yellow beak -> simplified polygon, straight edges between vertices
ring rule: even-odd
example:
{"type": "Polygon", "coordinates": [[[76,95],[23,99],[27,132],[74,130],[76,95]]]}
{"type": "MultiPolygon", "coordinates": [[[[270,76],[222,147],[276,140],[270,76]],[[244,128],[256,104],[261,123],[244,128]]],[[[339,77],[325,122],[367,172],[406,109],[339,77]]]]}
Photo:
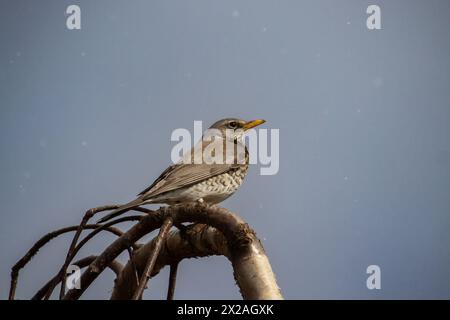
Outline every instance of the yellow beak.
{"type": "Polygon", "coordinates": [[[253,128],[262,124],[266,122],[265,120],[261,119],[256,119],[258,120],[247,121],[249,122],[245,123],[243,127],[244,131],[248,130],[249,129],[253,128]]]}

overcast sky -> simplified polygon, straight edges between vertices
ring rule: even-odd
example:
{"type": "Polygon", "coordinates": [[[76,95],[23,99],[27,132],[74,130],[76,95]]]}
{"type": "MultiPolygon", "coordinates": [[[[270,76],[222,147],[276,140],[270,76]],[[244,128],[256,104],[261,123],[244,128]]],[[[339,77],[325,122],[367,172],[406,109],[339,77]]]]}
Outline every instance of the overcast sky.
{"type": "MultiPolygon", "coordinates": [[[[256,230],[266,250],[285,298],[450,298],[450,1],[444,1],[218,1],[60,1],[0,1],[0,166],[1,170],[0,191],[0,298],[7,298],[10,268],[39,237],[51,230],[78,223],[87,208],[129,201],[170,165],[171,133],[176,128],[193,129],[194,119],[210,124],[223,117],[266,118],[265,128],[280,129],[280,171],[274,176],[259,175],[260,164],[253,165],[242,188],[222,205],[239,214],[256,230]],[[81,30],[67,30],[65,10],[70,3],[81,6],[81,30]],[[381,7],[381,30],[366,29],[366,8],[373,3],[381,7]],[[375,264],[381,267],[381,290],[366,289],[366,267],[375,264]]],[[[179,272],[175,298],[240,298],[229,263],[223,256],[182,261],[179,272]]],[[[53,241],[22,271],[17,293],[18,298],[29,298],[59,269],[70,241],[68,235],[53,241]]],[[[106,271],[82,297],[87,298],[109,298],[114,275],[106,271]]],[[[151,284],[145,298],[164,298],[169,274],[167,268],[151,284]]],[[[114,237],[102,234],[79,255],[100,253],[114,237]]]]}

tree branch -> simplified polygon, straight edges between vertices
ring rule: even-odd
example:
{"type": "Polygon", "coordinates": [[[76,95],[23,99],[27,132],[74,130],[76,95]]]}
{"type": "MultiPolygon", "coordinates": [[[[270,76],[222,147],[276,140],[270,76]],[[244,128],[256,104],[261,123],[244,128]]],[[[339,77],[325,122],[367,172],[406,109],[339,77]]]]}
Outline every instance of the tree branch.
{"type": "Polygon", "coordinates": [[[153,248],[152,253],[149,257],[142,275],[137,289],[133,296],[133,300],[141,299],[142,295],[147,283],[150,278],[152,271],[161,248],[161,246],[173,224],[173,219],[169,215],[164,221],[160,229],[160,231],[154,243],[154,247],[153,248]]]}
{"type": "MultiPolygon", "coordinates": [[[[84,228],[87,223],[96,213],[108,210],[112,210],[118,207],[115,205],[109,205],[105,206],[89,209],[85,214],[75,233],[67,253],[65,261],[59,273],[62,275],[62,279],[59,298],[61,299],[65,293],[65,289],[66,275],[65,271],[69,265],[71,259],[73,254],[73,250],[74,250],[78,240],[84,228]]],[[[49,291],[50,295],[54,288],[54,285],[49,291]]],[[[48,293],[45,297],[49,297],[48,293]]]]}
{"type": "MultiPolygon", "coordinates": [[[[161,250],[151,276],[156,275],[164,265],[170,265],[185,258],[200,257],[211,255],[225,255],[232,262],[235,278],[244,299],[283,299],[268,259],[260,242],[254,233],[243,220],[226,209],[215,206],[191,205],[184,205],[159,209],[174,217],[174,222],[178,224],[184,222],[195,222],[206,223],[210,225],[196,224],[187,227],[184,235],[177,230],[169,233],[161,250]]],[[[111,299],[130,299],[137,288],[132,280],[133,274],[130,260],[117,278],[111,299]]],[[[155,238],[135,252],[132,259],[138,273],[142,274],[146,261],[153,251],[155,238]]]]}
{"type": "MultiPolygon", "coordinates": [[[[40,249],[53,239],[63,234],[77,230],[79,226],[71,226],[56,230],[45,235],[35,243],[25,255],[12,267],[11,272],[11,280],[9,298],[10,300],[14,300],[18,279],[19,273],[21,269],[25,267],[28,262],[37,254],[40,249]]],[[[119,236],[123,234],[118,228],[109,227],[104,229],[104,230],[112,233],[119,236]]],[[[93,224],[91,225],[86,225],[84,229],[94,229],[98,228],[98,225],[93,224]]]]}
{"type": "MultiPolygon", "coordinates": [[[[186,258],[203,257],[214,255],[227,255],[228,251],[226,241],[222,233],[217,231],[215,228],[202,224],[194,224],[187,227],[182,231],[173,231],[169,232],[161,248],[159,255],[152,272],[151,277],[157,275],[161,269],[168,265],[173,265],[186,258]]],[[[136,283],[134,280],[136,272],[140,275],[143,271],[148,257],[152,254],[156,238],[154,238],[139,249],[135,251],[132,259],[130,259],[116,280],[111,299],[115,300],[120,299],[130,299],[137,288],[136,283]]]]}
{"type": "MultiPolygon", "coordinates": [[[[41,300],[46,294],[55,281],[57,285],[62,279],[57,274],[42,287],[31,299],[32,300],[41,300]]],[[[79,260],[72,264],[77,266],[81,269],[86,267],[91,263],[98,257],[94,255],[93,255],[86,257],[79,260]]],[[[123,266],[118,262],[114,260],[107,266],[116,274],[117,277],[119,275],[123,268],[123,266]]]]}
{"type": "MultiPolygon", "coordinates": [[[[57,280],[51,285],[49,287],[44,299],[48,300],[56,286],[60,281],[59,278],[61,278],[61,291],[65,286],[67,275],[66,271],[70,263],[75,257],[79,250],[91,239],[97,234],[106,229],[114,225],[122,222],[139,220],[142,216],[127,216],[125,217],[119,218],[111,221],[103,225],[96,225],[98,226],[95,230],[90,233],[77,245],[72,249],[70,249],[71,253],[66,258],[66,260],[63,266],[59,271],[56,277],[57,280]]],[[[129,244],[135,248],[138,246],[135,243],[129,244]]],[[[124,234],[121,231],[120,235],[124,234]]]]}
{"type": "Polygon", "coordinates": [[[169,282],[167,294],[167,300],[173,300],[175,290],[176,282],[177,271],[179,263],[178,262],[170,265],[170,269],[169,282]]]}
{"type": "MultiPolygon", "coordinates": [[[[176,277],[177,265],[182,259],[215,255],[224,255],[229,259],[233,267],[235,280],[244,299],[283,299],[268,259],[260,242],[255,233],[241,218],[224,208],[202,204],[184,204],[160,208],[155,211],[139,208],[134,210],[152,214],[140,216],[139,221],[124,233],[116,232],[119,236],[100,255],[80,261],[88,264],[80,277],[81,289],[71,289],[62,298],[66,300],[78,299],[106,267],[113,265],[116,258],[126,249],[130,254],[130,259],[117,276],[111,299],[128,299],[141,297],[147,281],[167,265],[172,266],[168,291],[168,299],[173,299],[176,277]],[[159,235],[144,245],[135,245],[139,239],[160,227],[159,235]],[[179,231],[169,231],[172,225],[178,226],[179,231]],[[183,223],[193,223],[185,227],[183,223]]],[[[112,231],[111,225],[137,217],[126,217],[115,220],[103,225],[87,225],[88,220],[99,210],[108,210],[118,206],[105,206],[87,212],[79,226],[58,230],[40,239],[12,269],[11,280],[10,298],[14,298],[19,270],[33,257],[40,248],[57,235],[71,231],[77,231],[72,241],[63,266],[55,277],[48,282],[33,298],[41,299],[43,295],[49,297],[57,284],[62,281],[60,293],[64,291],[66,275],[65,270],[81,247],[102,230],[112,231]],[[82,231],[89,228],[96,229],[78,243],[82,231]]]]}
{"type": "Polygon", "coordinates": [[[140,239],[144,235],[160,227],[162,223],[163,218],[160,212],[155,211],[154,214],[143,216],[139,222],[117,239],[102,252],[89,266],[85,272],[81,275],[81,289],[70,289],[63,298],[65,300],[71,300],[78,299],[105,268],[107,264],[113,260],[125,250],[133,243],[140,239]]]}
{"type": "MultiPolygon", "coordinates": [[[[116,209],[120,207],[119,205],[106,205],[104,206],[98,207],[90,209],[86,212],[72,240],[71,244],[67,253],[65,261],[62,267],[60,272],[62,276],[62,284],[60,290],[59,299],[62,299],[65,293],[65,282],[67,275],[65,271],[69,265],[71,260],[74,258],[74,251],[79,238],[84,228],[87,223],[95,214],[106,211],[116,209]]],[[[132,210],[148,213],[152,212],[150,210],[143,208],[138,207],[130,210],[132,210]]],[[[54,287],[49,290],[53,291],[54,287]]]]}

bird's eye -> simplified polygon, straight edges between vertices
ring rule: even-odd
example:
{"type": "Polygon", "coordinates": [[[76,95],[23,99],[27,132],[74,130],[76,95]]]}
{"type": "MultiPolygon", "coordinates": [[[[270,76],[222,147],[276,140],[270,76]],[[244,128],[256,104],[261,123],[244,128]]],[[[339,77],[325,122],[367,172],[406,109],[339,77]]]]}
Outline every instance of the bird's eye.
{"type": "Polygon", "coordinates": [[[237,126],[237,122],[233,121],[229,123],[229,127],[233,129],[235,129],[237,126]]]}

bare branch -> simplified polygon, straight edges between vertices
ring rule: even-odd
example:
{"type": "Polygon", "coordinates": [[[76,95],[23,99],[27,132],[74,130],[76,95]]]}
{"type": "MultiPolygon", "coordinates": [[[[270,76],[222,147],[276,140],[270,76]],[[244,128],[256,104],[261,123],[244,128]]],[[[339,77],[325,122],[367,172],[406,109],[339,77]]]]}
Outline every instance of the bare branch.
{"type": "MultiPolygon", "coordinates": [[[[19,272],[33,257],[47,243],[58,236],[66,233],[78,230],[79,226],[69,226],[71,227],[62,228],[47,234],[37,241],[27,253],[12,267],[9,299],[12,300],[15,298],[15,292],[18,280],[19,272]]],[[[124,233],[117,228],[111,226],[122,222],[138,220],[142,216],[128,216],[110,222],[110,223],[103,225],[99,225],[95,224],[85,225],[84,230],[93,229],[95,230],[87,235],[76,248],[75,252],[70,261],[75,257],[75,255],[87,241],[102,231],[107,231],[120,237],[124,233]]],[[[54,284],[52,291],[59,282],[60,272],[51,280],[54,284]]],[[[135,249],[139,248],[139,245],[133,243],[133,248],[135,249]]],[[[45,286],[47,290],[52,286],[45,286]]],[[[45,296],[51,296],[51,291],[50,293],[45,296]]],[[[37,292],[39,293],[43,288],[42,288],[37,292]]]]}
{"type": "MultiPolygon", "coordinates": [[[[56,284],[57,284],[61,281],[61,277],[58,277],[58,275],[56,275],[44,285],[31,299],[32,300],[41,300],[44,296],[50,289],[50,288],[56,280],[56,284]]],[[[79,260],[73,263],[73,264],[77,266],[81,269],[86,267],[91,263],[98,257],[94,255],[93,255],[86,257],[79,260]]],[[[123,266],[118,262],[114,260],[107,266],[116,274],[117,277],[119,275],[123,268],[123,266]]]]}
{"type": "MultiPolygon", "coordinates": [[[[97,213],[103,211],[116,209],[118,207],[115,205],[107,205],[105,206],[89,209],[85,214],[75,234],[73,238],[66,256],[65,262],[61,268],[62,271],[66,270],[69,264],[74,250],[78,240],[85,226],[91,217],[92,217],[97,213]]],[[[65,290],[66,274],[65,272],[60,272],[62,275],[62,281],[59,298],[61,299],[64,294],[65,290]]],[[[47,299],[53,290],[52,287],[50,291],[49,289],[50,294],[46,294],[47,299]]]]}
{"type": "MultiPolygon", "coordinates": [[[[83,246],[91,239],[100,232],[109,228],[113,225],[124,222],[131,221],[138,221],[140,220],[142,216],[138,216],[137,215],[133,216],[128,216],[116,219],[109,222],[103,225],[99,225],[98,228],[97,228],[80,241],[79,243],[73,250],[71,259],[69,259],[69,263],[76,255],[83,246]]],[[[139,248],[137,244],[134,243],[130,245],[134,248],[135,249],[139,248]]],[[[121,232],[119,236],[120,236],[124,233],[122,232],[121,232]]]]}
{"type": "MultiPolygon", "coordinates": [[[[283,299],[268,259],[260,242],[255,234],[241,218],[227,210],[216,206],[187,205],[164,208],[165,213],[174,217],[175,224],[186,222],[198,222],[210,225],[196,224],[187,227],[184,235],[177,231],[169,233],[157,260],[151,276],[156,275],[163,266],[172,264],[186,258],[214,255],[225,255],[232,262],[235,278],[244,299],[283,299]]],[[[132,281],[131,262],[128,262],[117,279],[111,299],[130,299],[136,288],[132,281]]],[[[153,251],[155,238],[136,251],[133,257],[133,261],[139,273],[143,272],[146,261],[153,251]]]]}
{"type": "Polygon", "coordinates": [[[141,299],[142,295],[147,283],[151,276],[152,271],[161,248],[161,246],[173,224],[173,219],[169,215],[164,221],[160,229],[160,231],[154,243],[154,247],[151,254],[148,259],[146,266],[142,275],[137,289],[133,296],[133,300],[141,299]]]}
{"type": "MultiPolygon", "coordinates": [[[[185,204],[161,208],[155,211],[139,208],[135,210],[151,214],[140,216],[138,222],[115,240],[98,256],[85,260],[90,262],[81,277],[81,289],[71,289],[62,298],[66,300],[78,299],[104,269],[113,264],[115,259],[126,249],[130,253],[130,259],[117,276],[111,299],[123,299],[140,298],[149,279],[154,276],[166,265],[171,266],[167,299],[173,299],[176,277],[177,265],[182,259],[212,255],[224,255],[231,261],[234,271],[234,276],[244,299],[283,299],[268,259],[260,242],[255,233],[240,217],[221,207],[201,204],[185,204]],[[139,246],[135,244],[142,237],[160,227],[159,235],[144,245],[139,246]],[[178,226],[179,230],[169,231],[172,225],[178,226]],[[192,224],[188,226],[183,226],[187,222],[192,224]]],[[[64,272],[79,250],[93,237],[113,224],[138,217],[127,217],[118,219],[103,225],[87,225],[88,220],[96,213],[94,208],[92,212],[87,212],[80,225],[70,230],[78,233],[72,242],[63,267],[33,298],[49,297],[57,284],[62,281],[61,288],[64,293],[66,274],[64,272]],[[95,230],[78,243],[82,231],[90,226],[95,226],[95,230]]],[[[18,271],[48,240],[47,238],[34,245],[28,254],[16,264],[12,271],[10,297],[14,298],[14,293],[17,282],[18,271]]],[[[112,208],[118,206],[104,206],[97,210],[112,208]]]]}
{"type": "Polygon", "coordinates": [[[179,263],[178,262],[170,265],[170,269],[169,282],[167,294],[167,300],[173,300],[175,290],[176,282],[177,271],[179,263]]]}
{"type": "MultiPolygon", "coordinates": [[[[49,299],[54,289],[59,282],[59,278],[62,278],[61,282],[62,282],[61,288],[65,287],[65,283],[67,276],[66,271],[71,262],[82,247],[91,239],[97,234],[106,229],[116,224],[129,221],[134,221],[138,220],[143,216],[127,216],[125,217],[119,218],[111,221],[103,225],[97,225],[98,227],[84,238],[82,241],[71,250],[71,255],[67,257],[64,265],[59,271],[56,278],[57,280],[49,287],[44,299],[49,299]]],[[[134,248],[138,248],[135,243],[130,244],[134,248]]],[[[120,235],[124,234],[121,231],[120,235]]]]}
{"type": "MultiPolygon", "coordinates": [[[[94,255],[92,255],[81,259],[71,264],[77,266],[81,269],[86,267],[91,263],[98,257],[94,255]]],[[[119,262],[115,260],[113,260],[108,266],[116,275],[117,277],[123,269],[123,265],[119,262]]]]}
{"type": "MultiPolygon", "coordinates": [[[[72,240],[71,244],[67,253],[65,261],[61,269],[61,274],[63,278],[62,281],[62,285],[61,285],[59,298],[62,299],[65,293],[66,272],[65,274],[64,270],[66,270],[74,256],[74,251],[79,238],[84,228],[87,223],[95,214],[106,211],[116,209],[120,207],[120,205],[106,205],[100,207],[89,209],[85,214],[72,240]]],[[[151,212],[150,210],[143,208],[138,207],[131,210],[139,211],[147,213],[151,212]]]]}
{"type": "MultiPolygon", "coordinates": [[[[214,255],[228,255],[228,250],[226,240],[221,232],[214,228],[203,224],[193,224],[184,228],[183,231],[173,231],[169,232],[163,244],[157,260],[151,275],[152,277],[156,275],[167,265],[173,265],[186,258],[203,257],[214,255]]],[[[111,299],[117,300],[130,299],[137,288],[135,280],[135,270],[137,270],[138,274],[142,274],[148,257],[152,254],[156,238],[154,238],[133,253],[133,259],[128,262],[116,280],[111,299]]]]}
{"type": "Polygon", "coordinates": [[[160,227],[163,220],[163,216],[159,211],[155,211],[154,214],[148,215],[141,218],[140,222],[136,224],[110,245],[91,263],[86,271],[81,275],[81,289],[70,289],[63,298],[65,300],[71,300],[78,299],[105,268],[107,264],[113,260],[133,243],[140,239],[144,235],[160,227]]]}
{"type": "MultiPolygon", "coordinates": [[[[21,269],[25,267],[28,262],[37,254],[40,249],[53,239],[63,234],[77,230],[79,226],[71,226],[56,230],[45,235],[37,241],[21,259],[12,267],[11,276],[11,281],[9,297],[10,300],[13,300],[15,296],[15,292],[17,285],[19,273],[21,269]]],[[[119,236],[122,235],[122,232],[116,228],[109,227],[104,229],[105,230],[119,236]]],[[[98,225],[86,225],[84,229],[94,229],[98,228],[98,225]]]]}

